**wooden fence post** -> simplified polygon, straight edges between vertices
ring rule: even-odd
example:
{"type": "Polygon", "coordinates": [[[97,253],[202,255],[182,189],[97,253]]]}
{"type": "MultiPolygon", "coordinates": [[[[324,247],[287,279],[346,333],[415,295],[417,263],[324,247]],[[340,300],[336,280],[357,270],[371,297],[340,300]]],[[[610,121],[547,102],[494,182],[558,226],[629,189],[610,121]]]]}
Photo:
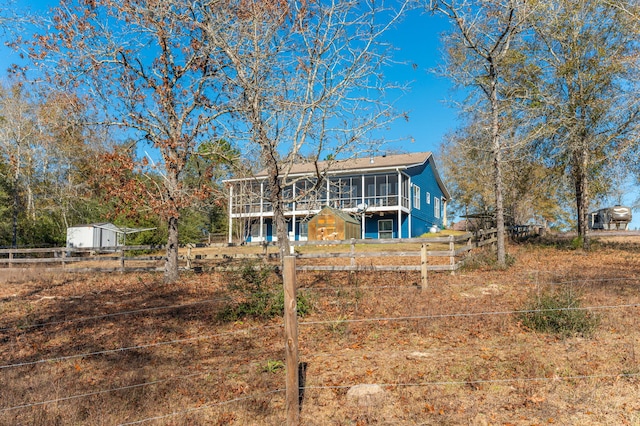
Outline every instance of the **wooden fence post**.
{"type": "Polygon", "coordinates": [[[350,249],[350,256],[351,254],[350,260],[350,262],[351,268],[352,266],[355,271],[356,262],[355,255],[355,239],[352,238],[351,240],[350,249]]]}
{"type": "Polygon", "coordinates": [[[423,243],[421,247],[421,289],[426,290],[428,286],[428,279],[427,275],[428,267],[427,248],[427,244],[423,243]]]}
{"type": "Polygon", "coordinates": [[[300,391],[299,387],[298,354],[297,306],[296,303],[296,260],[295,256],[285,256],[283,264],[284,304],[285,309],[284,316],[285,346],[286,384],[286,422],[287,426],[297,426],[299,423],[299,399],[300,391]]]}
{"type": "Polygon", "coordinates": [[[121,272],[124,272],[125,270],[125,251],[124,246],[121,246],[119,252],[120,250],[120,268],[121,272]]]}
{"type": "Polygon", "coordinates": [[[450,260],[451,274],[455,276],[455,238],[452,234],[449,237],[449,244],[450,260]]]}
{"type": "Polygon", "coordinates": [[[9,259],[8,268],[12,268],[13,266],[13,252],[9,252],[9,256],[8,257],[9,259]]]}

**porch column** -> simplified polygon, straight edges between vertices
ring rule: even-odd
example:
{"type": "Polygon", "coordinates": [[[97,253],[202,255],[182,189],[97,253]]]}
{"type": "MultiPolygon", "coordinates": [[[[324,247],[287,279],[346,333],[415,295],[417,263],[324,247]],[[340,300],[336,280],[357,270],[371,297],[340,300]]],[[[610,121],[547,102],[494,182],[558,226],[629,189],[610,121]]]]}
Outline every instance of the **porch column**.
{"type": "Polygon", "coordinates": [[[447,225],[447,200],[443,199],[443,225],[446,229],[447,225]]]}
{"type": "Polygon", "coordinates": [[[263,235],[264,215],[264,183],[265,182],[261,181],[260,186],[260,209],[259,232],[259,236],[261,240],[263,240],[267,238],[263,235]]]}
{"type": "Polygon", "coordinates": [[[232,245],[233,239],[233,233],[232,235],[233,227],[233,218],[232,220],[233,212],[233,186],[231,183],[229,186],[229,213],[228,234],[228,243],[232,245]]]}
{"type": "Polygon", "coordinates": [[[402,176],[399,170],[397,168],[397,195],[398,193],[397,200],[397,206],[398,228],[398,239],[402,238],[402,212],[401,208],[402,204],[401,199],[402,201],[402,176]]]}
{"type": "Polygon", "coordinates": [[[292,219],[292,223],[293,241],[294,241],[298,240],[296,232],[296,213],[297,209],[296,196],[296,186],[297,188],[296,182],[292,182],[292,210],[293,214],[292,219]]]}
{"type": "Polygon", "coordinates": [[[413,194],[412,183],[411,178],[408,178],[408,189],[409,193],[407,194],[408,198],[409,209],[408,218],[408,238],[413,238],[412,229],[413,198],[413,194]]]}
{"type": "MultiPolygon", "coordinates": [[[[330,205],[330,180],[328,176],[326,178],[326,200],[325,205],[328,206],[330,205]]],[[[321,208],[322,208],[322,206],[318,206],[321,208]]]]}
{"type": "Polygon", "coordinates": [[[366,206],[365,187],[365,178],[364,173],[361,177],[362,197],[362,203],[363,209],[361,223],[361,235],[362,239],[365,239],[365,229],[366,231],[365,224],[366,218],[365,214],[366,210],[366,206]]]}

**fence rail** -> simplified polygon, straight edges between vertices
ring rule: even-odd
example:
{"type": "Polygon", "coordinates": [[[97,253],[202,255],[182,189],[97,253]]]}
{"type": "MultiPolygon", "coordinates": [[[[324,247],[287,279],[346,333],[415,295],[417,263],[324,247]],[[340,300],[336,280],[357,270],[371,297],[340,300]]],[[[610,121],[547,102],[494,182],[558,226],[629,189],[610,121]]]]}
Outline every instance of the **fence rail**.
{"type": "Polygon", "coordinates": [[[296,270],[316,271],[422,271],[425,264],[428,271],[457,271],[462,265],[464,260],[462,256],[468,253],[473,249],[495,243],[497,240],[496,229],[490,229],[456,236],[452,235],[448,236],[425,238],[379,240],[365,239],[356,239],[337,241],[318,241],[292,242],[292,246],[297,247],[329,245],[333,246],[346,245],[350,246],[350,252],[301,253],[295,256],[299,259],[324,259],[347,258],[351,259],[350,265],[297,265],[296,270]],[[417,257],[421,258],[420,264],[412,265],[358,265],[355,260],[365,258],[380,258],[383,257],[417,257]],[[421,246],[421,250],[411,251],[356,252],[357,245],[370,245],[371,244],[407,244],[421,246]],[[428,264],[428,257],[449,258],[449,264],[428,264]],[[431,245],[448,247],[447,249],[437,250],[425,250],[431,245]]]}
{"type": "MultiPolygon", "coordinates": [[[[455,236],[437,236],[429,238],[395,239],[382,240],[366,239],[315,241],[292,241],[291,245],[297,258],[303,261],[297,264],[297,270],[307,271],[455,271],[463,265],[465,255],[475,248],[497,242],[496,229],[491,229],[455,236]],[[415,264],[389,265],[358,264],[358,260],[392,258],[396,261],[400,258],[420,258],[415,264]],[[349,265],[321,265],[323,259],[350,259],[349,265]],[[349,251],[330,250],[341,246],[349,247],[349,251]],[[322,252],[308,252],[319,246],[324,248],[322,252]],[[434,263],[427,260],[430,258],[443,259],[434,263]],[[378,246],[371,250],[362,248],[372,245],[378,246]]],[[[67,248],[69,247],[0,249],[0,268],[31,268],[41,270],[65,272],[124,272],[157,271],[162,269],[160,262],[165,260],[164,246],[138,245],[92,248],[67,248]]],[[[217,271],[233,269],[235,261],[251,259],[266,261],[277,261],[279,257],[277,252],[268,253],[268,246],[263,246],[263,253],[206,253],[206,247],[188,246],[180,251],[180,268],[188,270],[204,270],[217,271]]]]}

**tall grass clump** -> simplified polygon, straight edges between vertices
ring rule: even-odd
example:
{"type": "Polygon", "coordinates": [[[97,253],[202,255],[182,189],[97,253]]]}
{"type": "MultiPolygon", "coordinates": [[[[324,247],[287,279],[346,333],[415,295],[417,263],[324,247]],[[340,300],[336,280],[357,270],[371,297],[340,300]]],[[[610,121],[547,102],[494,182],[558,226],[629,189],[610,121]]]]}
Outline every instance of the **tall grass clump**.
{"type": "MultiPolygon", "coordinates": [[[[229,275],[230,280],[227,287],[234,301],[223,309],[219,314],[219,318],[224,321],[235,321],[243,318],[270,319],[284,314],[284,291],[281,278],[276,272],[275,268],[271,266],[258,261],[250,261],[242,263],[238,271],[229,275]]],[[[299,293],[297,297],[297,307],[298,315],[303,316],[310,312],[312,304],[307,295],[299,293]]]]}
{"type": "MultiPolygon", "coordinates": [[[[486,248],[469,254],[464,260],[462,267],[463,271],[469,272],[486,269],[489,270],[505,269],[498,265],[496,252],[490,248],[486,248]]],[[[515,258],[507,253],[505,258],[506,268],[513,266],[517,262],[515,258]]]]}
{"type": "Polygon", "coordinates": [[[531,296],[518,316],[521,323],[526,327],[535,331],[557,335],[563,337],[569,337],[579,335],[586,337],[592,334],[599,324],[600,320],[599,316],[591,311],[581,307],[580,299],[576,293],[570,289],[565,288],[552,291],[546,291],[531,296]]]}

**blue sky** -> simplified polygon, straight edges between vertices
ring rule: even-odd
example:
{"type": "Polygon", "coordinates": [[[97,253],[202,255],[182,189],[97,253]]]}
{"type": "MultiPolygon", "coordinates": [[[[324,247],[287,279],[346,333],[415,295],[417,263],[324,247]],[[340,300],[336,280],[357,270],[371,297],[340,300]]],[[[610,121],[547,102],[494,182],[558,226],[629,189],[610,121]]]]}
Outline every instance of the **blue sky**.
{"type": "MultiPolygon", "coordinates": [[[[448,22],[441,18],[426,14],[420,10],[413,10],[394,28],[384,38],[395,46],[395,59],[397,63],[386,70],[386,75],[389,80],[410,84],[410,89],[396,102],[397,109],[408,113],[409,120],[399,119],[391,125],[390,129],[379,134],[387,140],[395,141],[389,144],[389,149],[408,152],[432,151],[437,154],[445,134],[455,129],[457,124],[457,111],[446,101],[456,96],[450,82],[445,78],[437,76],[432,70],[441,62],[440,42],[439,35],[448,29],[448,22]]],[[[16,0],[16,4],[22,7],[29,7],[36,12],[41,12],[59,3],[57,0],[16,0]]],[[[3,45],[0,48],[0,73],[4,71],[10,64],[19,60],[17,55],[3,45]]],[[[638,187],[629,185],[624,203],[630,206],[638,194],[638,187]]],[[[640,212],[634,212],[635,216],[631,225],[631,229],[640,228],[640,212]]]]}
{"type": "MultiPolygon", "coordinates": [[[[437,66],[440,57],[439,46],[439,34],[447,28],[446,20],[425,14],[420,10],[413,10],[400,23],[388,33],[385,39],[395,46],[395,59],[398,63],[386,71],[388,79],[402,83],[410,82],[411,90],[403,95],[397,105],[398,110],[409,113],[409,121],[401,119],[394,123],[389,131],[383,133],[389,141],[402,139],[402,142],[391,144],[391,149],[413,152],[426,151],[437,151],[442,139],[443,135],[455,127],[456,112],[444,104],[444,99],[451,96],[449,83],[446,79],[438,77],[429,70],[437,66]]],[[[58,0],[14,0],[20,8],[26,7],[35,12],[41,13],[58,4],[58,0]]],[[[3,45],[0,48],[0,72],[4,72],[10,64],[19,60],[18,55],[3,45]]]]}
{"type": "Polygon", "coordinates": [[[388,139],[404,138],[404,142],[394,144],[400,149],[413,152],[426,151],[437,152],[445,134],[455,129],[457,113],[446,101],[454,95],[450,82],[446,78],[437,76],[432,70],[437,67],[441,59],[439,35],[448,29],[447,21],[415,9],[409,13],[400,24],[388,33],[386,39],[395,46],[395,60],[399,62],[387,71],[387,78],[394,81],[410,83],[410,90],[401,97],[397,105],[398,109],[409,113],[409,121],[399,120],[393,124],[388,139]]]}

